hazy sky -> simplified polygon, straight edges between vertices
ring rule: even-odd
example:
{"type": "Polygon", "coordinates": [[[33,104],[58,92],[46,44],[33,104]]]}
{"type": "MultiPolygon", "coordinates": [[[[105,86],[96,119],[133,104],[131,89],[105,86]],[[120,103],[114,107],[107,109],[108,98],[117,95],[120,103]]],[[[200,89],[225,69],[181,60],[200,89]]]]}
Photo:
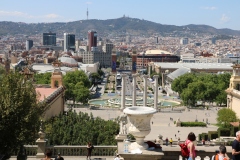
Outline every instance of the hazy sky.
{"type": "Polygon", "coordinates": [[[87,18],[86,13],[88,7],[89,13],[89,19],[100,19],[102,20],[119,18],[125,15],[134,18],[143,19],[163,24],[179,25],[196,24],[204,24],[219,28],[228,28],[238,30],[240,30],[240,0],[92,0],[88,1],[82,0],[0,0],[0,21],[8,21],[32,23],[41,22],[66,22],[70,21],[83,20],[87,18]]]}

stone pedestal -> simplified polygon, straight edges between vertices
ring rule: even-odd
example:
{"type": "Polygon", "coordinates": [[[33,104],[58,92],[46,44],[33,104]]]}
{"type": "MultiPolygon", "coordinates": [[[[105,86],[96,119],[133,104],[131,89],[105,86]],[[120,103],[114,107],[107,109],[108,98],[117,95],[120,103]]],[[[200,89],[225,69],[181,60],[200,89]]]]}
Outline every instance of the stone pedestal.
{"type": "Polygon", "coordinates": [[[133,90],[132,97],[132,106],[136,106],[136,87],[137,83],[136,82],[136,78],[138,75],[137,74],[133,74],[132,76],[133,78],[133,82],[132,80],[133,84],[133,88],[132,92],[133,90]]]}
{"type": "Polygon", "coordinates": [[[126,75],[124,74],[120,75],[122,76],[122,88],[121,92],[122,90],[121,95],[121,108],[119,109],[123,110],[125,107],[125,101],[126,87],[126,75]]]}
{"type": "Polygon", "coordinates": [[[127,140],[127,135],[125,134],[118,134],[115,138],[116,141],[119,142],[123,142],[126,138],[127,140]]]}
{"type": "Polygon", "coordinates": [[[161,149],[158,148],[150,151],[151,150],[143,150],[141,154],[124,153],[123,152],[123,148],[124,142],[118,142],[118,154],[123,158],[125,159],[123,160],[159,160],[163,159],[164,154],[161,149]]]}
{"type": "Polygon", "coordinates": [[[45,133],[41,131],[39,131],[39,133],[38,133],[40,138],[36,140],[36,143],[38,146],[36,157],[37,158],[44,158],[45,156],[45,147],[46,143],[45,138],[45,133]]]}
{"type": "Polygon", "coordinates": [[[157,109],[158,108],[157,104],[158,106],[158,78],[159,76],[158,75],[154,75],[153,77],[155,81],[155,85],[154,94],[154,108],[157,109]]]}
{"type": "Polygon", "coordinates": [[[147,75],[143,75],[144,85],[144,87],[143,91],[144,89],[143,94],[143,106],[147,106],[147,78],[148,76],[147,75]]]}

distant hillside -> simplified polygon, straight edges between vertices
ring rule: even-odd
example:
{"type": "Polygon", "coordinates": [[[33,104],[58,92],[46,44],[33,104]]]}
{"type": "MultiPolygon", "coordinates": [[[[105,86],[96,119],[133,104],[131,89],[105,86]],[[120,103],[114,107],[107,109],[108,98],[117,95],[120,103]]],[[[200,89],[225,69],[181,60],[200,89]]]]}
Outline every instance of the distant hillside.
{"type": "Polygon", "coordinates": [[[65,23],[60,22],[52,23],[28,23],[30,24],[19,22],[10,22],[4,21],[0,22],[0,35],[5,35],[9,34],[12,35],[17,34],[21,34],[32,35],[50,31],[55,32],[59,35],[61,35],[65,32],[75,33],[79,37],[87,37],[87,31],[92,29],[97,31],[99,35],[107,35],[111,34],[124,35],[128,34],[133,35],[143,35],[148,36],[154,34],[159,34],[162,36],[185,36],[189,37],[203,34],[220,35],[240,35],[240,31],[233,30],[229,29],[217,29],[213,27],[205,25],[192,25],[194,24],[183,26],[165,25],[145,20],[135,19],[137,18],[131,18],[123,17],[121,18],[105,20],[94,20],[96,19],[88,20],[84,20],[76,21],[65,23]]]}

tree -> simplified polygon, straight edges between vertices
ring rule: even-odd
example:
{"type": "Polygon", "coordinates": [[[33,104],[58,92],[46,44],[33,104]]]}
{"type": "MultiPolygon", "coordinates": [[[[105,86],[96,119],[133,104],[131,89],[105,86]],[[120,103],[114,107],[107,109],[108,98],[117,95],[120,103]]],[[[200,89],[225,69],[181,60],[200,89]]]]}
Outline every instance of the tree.
{"type": "Polygon", "coordinates": [[[189,101],[191,101],[191,105],[195,105],[193,104],[197,102],[195,101],[202,101],[203,103],[208,102],[210,103],[215,102],[218,104],[223,105],[221,104],[226,104],[226,95],[225,91],[227,88],[229,84],[230,74],[219,74],[221,75],[204,73],[194,74],[190,73],[181,76],[175,79],[174,80],[172,84],[172,89],[180,94],[180,96],[183,100],[185,104],[189,104],[189,101]]]}
{"type": "Polygon", "coordinates": [[[37,99],[37,94],[33,85],[32,82],[24,78],[24,76],[18,73],[9,72],[11,73],[5,75],[0,81],[0,138],[0,154],[9,154],[14,151],[18,150],[23,144],[31,144],[35,142],[36,138],[36,134],[39,130],[39,121],[41,116],[47,108],[46,103],[39,103],[37,99]]]}
{"type": "Polygon", "coordinates": [[[76,84],[75,87],[74,92],[73,90],[75,97],[76,101],[78,102],[82,102],[84,104],[88,103],[88,101],[90,98],[90,93],[89,89],[84,86],[82,82],[80,82],[76,84]]]}
{"type": "Polygon", "coordinates": [[[175,79],[174,80],[171,86],[172,86],[172,89],[176,92],[178,92],[181,96],[181,94],[183,91],[183,90],[187,88],[189,84],[193,82],[196,77],[194,74],[189,73],[184,75],[183,75],[175,79]]]}
{"type": "Polygon", "coordinates": [[[98,73],[100,76],[100,77],[104,75],[104,72],[100,69],[98,69],[98,73]]]}
{"type": "Polygon", "coordinates": [[[101,75],[100,77],[99,73],[91,73],[90,78],[91,76],[92,82],[92,84],[96,85],[96,82],[99,80],[101,80],[101,75]]]}
{"type": "Polygon", "coordinates": [[[34,76],[35,83],[38,84],[50,84],[51,82],[51,77],[52,73],[48,72],[44,73],[36,74],[34,76]]]}
{"type": "MultiPolygon", "coordinates": [[[[88,97],[90,93],[88,92],[84,92],[80,94],[79,90],[78,92],[79,86],[78,87],[80,81],[81,83],[81,85],[84,86],[85,90],[90,88],[90,82],[88,78],[84,72],[82,71],[77,71],[79,70],[72,72],[67,72],[67,73],[63,78],[65,87],[66,87],[65,95],[65,99],[68,100],[73,100],[73,101],[75,105],[75,101],[82,99],[84,98],[82,97],[88,97]]],[[[84,88],[82,87],[80,87],[80,89],[82,89],[84,88]]],[[[82,101],[77,101],[80,102],[82,101]]]]}
{"type": "Polygon", "coordinates": [[[235,122],[237,121],[237,117],[235,112],[233,110],[226,108],[222,108],[224,109],[220,109],[217,114],[217,125],[220,127],[225,127],[223,128],[230,127],[230,122],[235,122]]]}
{"type": "Polygon", "coordinates": [[[46,121],[45,126],[46,130],[45,128],[46,137],[49,141],[48,140],[48,145],[86,145],[87,142],[90,141],[95,145],[116,145],[117,143],[115,139],[115,134],[116,136],[119,132],[119,125],[117,121],[114,121],[110,120],[106,121],[102,119],[99,117],[94,118],[92,114],[89,115],[86,113],[81,112],[77,113],[74,111],[69,111],[67,115],[63,115],[61,114],[53,119],[51,120],[46,121]]]}

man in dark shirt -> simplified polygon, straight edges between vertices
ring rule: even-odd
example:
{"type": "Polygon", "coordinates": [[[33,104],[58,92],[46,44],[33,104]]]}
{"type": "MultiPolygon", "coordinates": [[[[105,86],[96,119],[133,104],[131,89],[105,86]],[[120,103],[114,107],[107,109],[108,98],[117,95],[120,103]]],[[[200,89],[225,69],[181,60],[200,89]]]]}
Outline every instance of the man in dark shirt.
{"type": "Polygon", "coordinates": [[[236,139],[233,141],[232,146],[232,156],[233,160],[240,160],[240,131],[239,131],[237,132],[236,133],[236,139]]]}
{"type": "Polygon", "coordinates": [[[64,158],[60,156],[62,155],[59,153],[58,152],[57,158],[56,156],[55,160],[64,160],[64,158]]]}

